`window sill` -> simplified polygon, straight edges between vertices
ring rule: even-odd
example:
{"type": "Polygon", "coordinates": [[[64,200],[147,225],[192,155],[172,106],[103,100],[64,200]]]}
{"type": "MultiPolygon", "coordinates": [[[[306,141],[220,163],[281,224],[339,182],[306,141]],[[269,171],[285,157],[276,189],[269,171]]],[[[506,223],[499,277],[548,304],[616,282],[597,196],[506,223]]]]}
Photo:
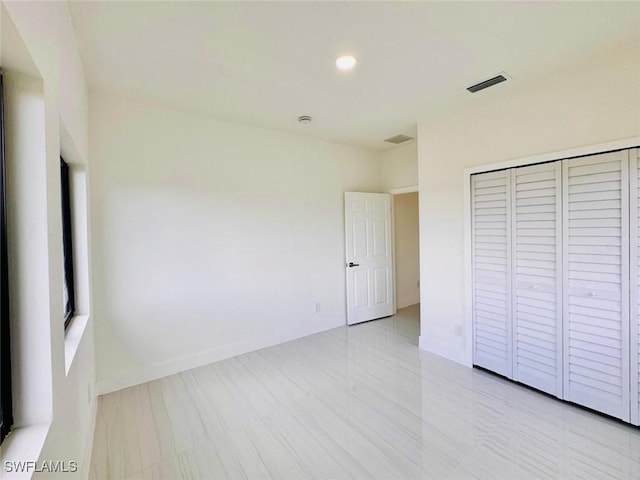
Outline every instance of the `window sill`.
{"type": "Polygon", "coordinates": [[[19,461],[24,465],[25,462],[36,462],[39,458],[49,431],[50,423],[43,423],[17,428],[10,433],[5,439],[1,448],[1,453],[0,457],[2,464],[1,466],[2,478],[8,480],[29,479],[33,476],[33,471],[20,473],[16,472],[8,473],[6,470],[8,465],[12,466],[17,465],[19,461]]]}
{"type": "Polygon", "coordinates": [[[65,373],[68,375],[74,360],[83,336],[88,324],[89,319],[89,315],[79,315],[72,318],[69,327],[66,332],[64,345],[65,349],[65,373]]]}

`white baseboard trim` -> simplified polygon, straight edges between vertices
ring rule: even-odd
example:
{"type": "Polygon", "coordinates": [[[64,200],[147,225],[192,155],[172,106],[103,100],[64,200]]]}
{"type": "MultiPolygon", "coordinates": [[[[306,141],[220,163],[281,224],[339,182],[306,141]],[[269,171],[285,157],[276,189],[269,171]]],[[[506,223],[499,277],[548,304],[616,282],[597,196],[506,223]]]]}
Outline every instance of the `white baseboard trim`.
{"type": "Polygon", "coordinates": [[[470,367],[472,366],[470,361],[466,357],[464,350],[450,347],[449,345],[445,345],[428,337],[421,335],[419,338],[419,348],[428,352],[442,357],[460,364],[470,367]]]}
{"type": "Polygon", "coordinates": [[[418,298],[409,300],[406,300],[402,302],[398,302],[397,307],[398,310],[416,305],[420,303],[420,301],[419,296],[418,298]]]}
{"type": "Polygon", "coordinates": [[[185,371],[239,355],[293,340],[345,325],[345,318],[340,318],[321,328],[296,331],[279,332],[267,337],[255,338],[234,344],[223,346],[210,350],[145,366],[135,370],[124,373],[117,378],[99,380],[96,385],[97,395],[103,395],[185,371]]]}

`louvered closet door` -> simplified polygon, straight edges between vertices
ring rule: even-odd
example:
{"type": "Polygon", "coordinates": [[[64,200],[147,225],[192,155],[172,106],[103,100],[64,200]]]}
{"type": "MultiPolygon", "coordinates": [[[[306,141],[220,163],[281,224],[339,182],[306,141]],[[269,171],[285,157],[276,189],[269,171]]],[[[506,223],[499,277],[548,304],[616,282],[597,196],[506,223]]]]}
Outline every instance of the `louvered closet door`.
{"type": "Polygon", "coordinates": [[[561,217],[562,213],[561,193],[562,178],[561,162],[550,163],[512,169],[512,215],[514,224],[512,229],[513,267],[513,379],[553,395],[562,397],[562,265],[561,257],[562,239],[561,217]]]}
{"type": "Polygon", "coordinates": [[[512,339],[511,324],[511,292],[510,265],[511,261],[510,242],[511,219],[510,204],[510,171],[498,171],[472,176],[473,281],[474,355],[474,364],[488,369],[511,378],[512,363],[511,348],[512,339]]]}
{"type": "Polygon", "coordinates": [[[630,375],[631,387],[630,391],[631,401],[631,424],[640,425],[640,149],[634,149],[629,152],[630,186],[630,266],[631,270],[630,275],[631,282],[630,291],[631,295],[630,326],[630,375]]]}
{"type": "Polygon", "coordinates": [[[568,400],[628,421],[629,413],[629,218],[628,150],[563,161],[563,175],[564,325],[564,397],[568,400]]]}

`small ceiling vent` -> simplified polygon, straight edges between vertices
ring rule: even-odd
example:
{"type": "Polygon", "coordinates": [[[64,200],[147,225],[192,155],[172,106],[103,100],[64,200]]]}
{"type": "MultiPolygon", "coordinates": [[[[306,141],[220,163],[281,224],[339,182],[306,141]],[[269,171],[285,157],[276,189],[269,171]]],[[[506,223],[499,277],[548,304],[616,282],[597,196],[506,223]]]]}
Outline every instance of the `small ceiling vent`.
{"type": "Polygon", "coordinates": [[[503,73],[473,85],[467,88],[468,92],[474,93],[490,87],[503,82],[510,78],[503,71],[503,73]]]}
{"type": "Polygon", "coordinates": [[[413,137],[401,134],[400,134],[393,136],[386,139],[383,141],[386,142],[395,144],[399,144],[413,139],[413,137]]]}

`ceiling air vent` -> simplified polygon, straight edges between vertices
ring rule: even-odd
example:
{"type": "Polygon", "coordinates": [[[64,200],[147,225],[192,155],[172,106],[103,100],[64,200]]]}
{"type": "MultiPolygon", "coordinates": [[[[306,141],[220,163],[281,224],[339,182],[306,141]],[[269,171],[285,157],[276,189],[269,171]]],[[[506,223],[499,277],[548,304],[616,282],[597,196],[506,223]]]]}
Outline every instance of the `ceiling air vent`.
{"type": "Polygon", "coordinates": [[[469,87],[467,89],[469,92],[474,93],[479,91],[490,87],[503,82],[509,78],[506,74],[503,73],[491,78],[483,81],[469,87]]]}
{"type": "Polygon", "coordinates": [[[399,144],[413,139],[413,137],[401,134],[399,134],[388,138],[383,141],[395,144],[399,144]]]}

